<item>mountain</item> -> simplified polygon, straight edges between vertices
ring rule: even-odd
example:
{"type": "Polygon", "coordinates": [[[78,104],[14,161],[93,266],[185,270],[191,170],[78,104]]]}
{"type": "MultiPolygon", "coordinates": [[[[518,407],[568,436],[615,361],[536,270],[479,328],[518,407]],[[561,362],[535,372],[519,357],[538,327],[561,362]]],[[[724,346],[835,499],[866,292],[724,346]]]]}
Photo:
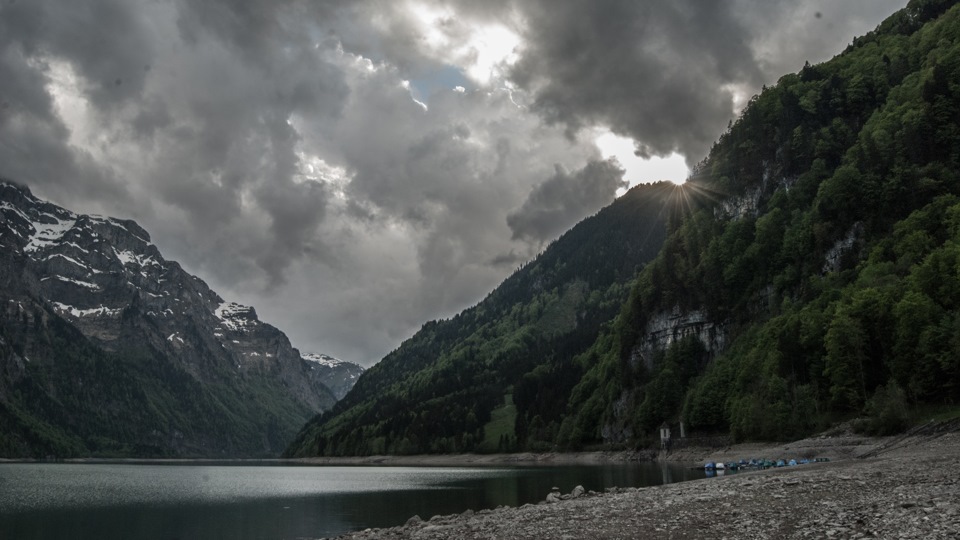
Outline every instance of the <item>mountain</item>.
{"type": "Polygon", "coordinates": [[[571,394],[556,443],[567,448],[602,443],[636,444],[653,436],[661,423],[684,421],[688,431],[731,434],[735,439],[792,439],[852,416],[865,415],[864,429],[880,433],[902,428],[909,419],[909,409],[955,404],[960,396],[960,221],[960,9],[954,1],[915,0],[831,60],[786,76],[753,98],[736,123],[722,135],[685,189],[713,195],[712,203],[688,215],[669,235],[660,254],[638,278],[618,320],[592,349],[597,361],[571,394]]]}
{"type": "Polygon", "coordinates": [[[650,244],[658,252],[629,283],[608,281],[629,294],[608,294],[605,309],[581,310],[580,277],[617,266],[612,259],[636,243],[636,223],[606,219],[620,201],[574,228],[480,304],[449,321],[433,322],[367,372],[343,402],[306,425],[286,454],[300,455],[643,447],[656,440],[659,425],[681,421],[695,434],[729,433],[735,439],[791,439],[839,420],[865,414],[864,429],[882,434],[903,427],[912,408],[955,405],[960,397],[960,86],[960,11],[953,0],[913,0],[831,60],[786,76],[753,99],[671,200],[666,239],[650,244]],[[530,288],[541,273],[576,268],[576,273],[537,292],[530,288]],[[564,321],[578,329],[575,339],[544,339],[564,321]],[[606,225],[593,236],[582,233],[601,220],[606,225]],[[594,248],[604,246],[594,257],[575,258],[594,248]],[[508,291],[514,291],[511,302],[497,302],[508,291]]]}
{"type": "Polygon", "coordinates": [[[337,400],[341,399],[352,389],[360,375],[364,372],[364,368],[357,364],[332,357],[324,354],[314,353],[302,353],[301,357],[310,363],[310,369],[316,373],[324,384],[334,395],[337,400]]]}
{"type": "Polygon", "coordinates": [[[259,320],[254,308],[224,301],[201,280],[187,273],[175,262],[165,260],[146,232],[133,221],[77,214],[34,197],[26,187],[0,181],[0,424],[0,455],[260,456],[277,454],[307,419],[336,402],[312,363],[303,360],[281,331],[259,320]]]}
{"type": "Polygon", "coordinates": [[[523,447],[542,436],[535,421],[530,436],[521,430],[535,418],[562,412],[568,390],[579,380],[584,368],[572,359],[592,344],[604,322],[616,314],[628,291],[628,284],[642,266],[656,255],[663,240],[679,188],[668,181],[633,188],[609,206],[575,226],[531,262],[516,271],[481,302],[449,320],[428,322],[412,337],[361,376],[353,390],[332,410],[308,423],[286,454],[290,455],[478,451],[523,447]]]}

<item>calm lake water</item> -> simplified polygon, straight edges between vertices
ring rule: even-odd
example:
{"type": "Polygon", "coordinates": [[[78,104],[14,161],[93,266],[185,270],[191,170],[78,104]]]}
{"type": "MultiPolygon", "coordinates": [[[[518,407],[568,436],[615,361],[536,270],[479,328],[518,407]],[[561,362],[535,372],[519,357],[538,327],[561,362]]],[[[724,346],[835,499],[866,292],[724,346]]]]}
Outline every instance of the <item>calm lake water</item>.
{"type": "Polygon", "coordinates": [[[542,500],[554,485],[566,493],[578,484],[598,492],[613,486],[647,486],[705,477],[703,472],[681,466],[643,463],[619,465],[503,468],[270,466],[226,465],[0,464],[0,539],[262,539],[266,540],[328,537],[370,527],[389,527],[404,523],[413,514],[423,517],[496,507],[500,505],[517,506],[542,500]]]}

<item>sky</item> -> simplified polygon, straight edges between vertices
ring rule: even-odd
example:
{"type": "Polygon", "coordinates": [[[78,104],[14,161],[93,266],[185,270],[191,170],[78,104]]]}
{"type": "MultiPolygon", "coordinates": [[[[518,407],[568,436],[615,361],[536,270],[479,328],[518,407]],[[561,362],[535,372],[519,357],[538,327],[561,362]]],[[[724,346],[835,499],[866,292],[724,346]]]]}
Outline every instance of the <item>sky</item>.
{"type": "Polygon", "coordinates": [[[35,194],[75,211],[133,219],[147,229],[163,254],[202,279],[227,300],[255,306],[261,319],[282,329],[302,352],[322,352],[369,367],[410,336],[426,321],[449,317],[479,300],[571,226],[605,206],[632,185],[659,180],[682,181],[753,94],[807,62],[824,62],[905,4],[905,0],[90,0],[0,0],[0,176],[29,186],[35,194]]]}

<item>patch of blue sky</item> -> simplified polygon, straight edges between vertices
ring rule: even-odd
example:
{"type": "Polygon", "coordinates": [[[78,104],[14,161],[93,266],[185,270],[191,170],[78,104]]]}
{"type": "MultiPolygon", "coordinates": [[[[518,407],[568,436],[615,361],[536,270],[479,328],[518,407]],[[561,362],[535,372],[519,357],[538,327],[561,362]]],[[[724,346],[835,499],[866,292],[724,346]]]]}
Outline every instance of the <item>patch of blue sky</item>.
{"type": "Polygon", "coordinates": [[[446,65],[441,68],[425,74],[409,81],[411,95],[415,99],[424,103],[429,104],[429,98],[439,91],[448,91],[452,90],[458,86],[470,89],[470,82],[461,69],[451,65],[446,65]]]}

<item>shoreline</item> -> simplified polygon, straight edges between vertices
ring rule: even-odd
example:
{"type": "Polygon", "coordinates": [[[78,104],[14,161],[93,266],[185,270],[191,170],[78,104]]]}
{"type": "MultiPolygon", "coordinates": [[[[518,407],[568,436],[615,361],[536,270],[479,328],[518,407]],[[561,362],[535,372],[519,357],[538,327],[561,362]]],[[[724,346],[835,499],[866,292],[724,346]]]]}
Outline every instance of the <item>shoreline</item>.
{"type": "Polygon", "coordinates": [[[385,455],[381,456],[304,458],[127,458],[89,457],[53,459],[0,458],[0,464],[119,464],[142,465],[218,465],[231,466],[258,465],[281,466],[337,466],[454,467],[540,466],[563,465],[591,465],[608,463],[615,464],[642,461],[652,461],[648,457],[640,458],[638,452],[597,452],[567,453],[558,452],[554,453],[478,454],[420,455],[401,456],[385,455]]]}
{"type": "Polygon", "coordinates": [[[634,462],[702,463],[709,461],[733,461],[743,458],[760,458],[779,459],[824,457],[833,460],[861,457],[887,445],[897,437],[881,438],[857,435],[843,428],[820,435],[787,443],[742,443],[721,447],[683,446],[667,452],[651,450],[628,450],[614,451],[471,454],[376,455],[370,456],[291,458],[129,458],[87,457],[50,460],[44,459],[20,459],[0,458],[0,463],[127,464],[148,465],[203,465],[338,466],[454,467],[551,466],[620,464],[634,462]]]}
{"type": "Polygon", "coordinates": [[[329,457],[297,458],[289,461],[310,465],[333,465],[436,466],[511,466],[596,465],[635,462],[701,463],[711,461],[735,461],[742,458],[796,459],[817,457],[839,460],[861,457],[887,445],[897,437],[874,437],[856,434],[845,428],[839,428],[819,435],[786,443],[740,443],[722,447],[694,446],[679,447],[668,452],[659,452],[655,450],[572,452],[519,453],[507,454],[465,454],[400,456],[384,455],[361,457],[329,457]]]}
{"type": "MultiPolygon", "coordinates": [[[[383,529],[370,529],[337,536],[341,540],[433,539],[460,538],[469,539],[612,538],[771,538],[892,538],[947,539],[960,535],[960,484],[953,471],[960,460],[960,432],[955,424],[885,439],[833,438],[834,450],[842,457],[830,462],[755,471],[643,488],[613,488],[602,494],[575,490],[567,495],[551,494],[541,503],[443,516],[412,516],[405,525],[383,529]]],[[[785,451],[825,447],[823,438],[779,446],[785,451]]],[[[734,446],[719,452],[746,450],[746,446],[734,446]]]]}

